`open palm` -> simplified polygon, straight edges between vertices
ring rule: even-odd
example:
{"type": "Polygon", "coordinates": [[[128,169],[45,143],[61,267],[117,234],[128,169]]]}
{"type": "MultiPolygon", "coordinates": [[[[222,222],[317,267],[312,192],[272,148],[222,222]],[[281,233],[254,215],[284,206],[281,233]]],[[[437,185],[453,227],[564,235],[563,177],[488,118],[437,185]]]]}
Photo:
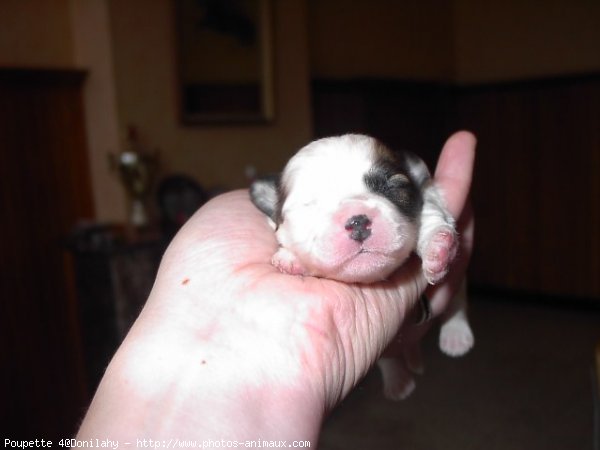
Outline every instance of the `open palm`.
{"type": "MultiPolygon", "coordinates": [[[[106,405],[126,392],[126,386],[136,385],[136,399],[146,405],[160,405],[177,400],[170,410],[175,410],[178,418],[169,422],[188,433],[208,429],[205,416],[197,416],[198,404],[209,405],[215,410],[222,407],[224,393],[264,402],[265,395],[271,403],[288,402],[285,407],[275,404],[273,408],[292,414],[289,402],[303,402],[318,410],[313,420],[318,424],[325,412],[337,404],[362,377],[397,333],[409,311],[427,286],[416,258],[410,260],[388,280],[370,285],[355,285],[324,279],[283,274],[269,263],[277,245],[274,234],[263,215],[250,202],[247,191],[236,191],[216,198],[199,210],[178,233],[165,254],[150,298],[109,368],[82,428],[83,434],[116,420],[106,405]]],[[[447,140],[434,177],[445,194],[450,212],[458,217],[463,209],[470,185],[475,141],[470,134],[461,131],[447,140]]],[[[153,421],[146,419],[142,422],[134,413],[119,420],[130,428],[119,428],[124,433],[132,429],[132,421],[146,427],[153,421]]],[[[459,279],[462,273],[450,274],[459,279]]]]}

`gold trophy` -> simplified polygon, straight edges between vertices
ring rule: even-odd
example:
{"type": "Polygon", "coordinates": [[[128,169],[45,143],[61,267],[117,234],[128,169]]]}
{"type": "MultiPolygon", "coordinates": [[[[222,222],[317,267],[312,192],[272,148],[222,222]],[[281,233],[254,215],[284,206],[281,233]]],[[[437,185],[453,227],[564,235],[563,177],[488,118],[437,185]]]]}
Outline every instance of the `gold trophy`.
{"type": "Polygon", "coordinates": [[[130,150],[125,151],[118,154],[110,154],[109,157],[112,168],[118,172],[121,181],[128,195],[129,205],[130,210],[129,215],[129,222],[136,229],[148,228],[150,221],[146,206],[146,202],[152,188],[157,170],[158,160],[156,151],[152,153],[145,151],[139,140],[137,130],[134,126],[128,126],[128,138],[130,150]]]}

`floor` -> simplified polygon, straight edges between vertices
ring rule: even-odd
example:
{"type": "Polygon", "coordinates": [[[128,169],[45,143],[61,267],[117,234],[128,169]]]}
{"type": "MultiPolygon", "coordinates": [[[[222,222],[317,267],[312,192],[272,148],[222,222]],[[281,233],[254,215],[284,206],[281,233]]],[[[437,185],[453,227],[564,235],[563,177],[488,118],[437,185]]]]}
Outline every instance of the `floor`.
{"type": "Polygon", "coordinates": [[[437,347],[437,330],[433,330],[423,343],[426,371],[417,381],[417,389],[408,400],[397,403],[385,400],[381,392],[381,384],[377,370],[372,371],[325,423],[319,446],[320,450],[386,449],[419,450],[453,449],[518,450],[591,450],[593,446],[593,413],[592,371],[595,345],[600,342],[600,309],[569,309],[477,296],[471,301],[470,315],[476,341],[475,348],[466,357],[453,359],[441,354],[437,347]]]}

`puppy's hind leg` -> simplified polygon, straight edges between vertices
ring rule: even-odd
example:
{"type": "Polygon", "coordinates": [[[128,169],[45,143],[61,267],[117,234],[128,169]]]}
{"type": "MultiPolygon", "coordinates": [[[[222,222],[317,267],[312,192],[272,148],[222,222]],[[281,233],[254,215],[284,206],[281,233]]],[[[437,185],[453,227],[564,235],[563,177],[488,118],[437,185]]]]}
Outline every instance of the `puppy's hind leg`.
{"type": "Polygon", "coordinates": [[[382,375],[384,395],[389,400],[397,401],[405,399],[414,391],[416,384],[413,376],[402,357],[381,357],[377,363],[382,375]]]}
{"type": "Polygon", "coordinates": [[[440,348],[445,354],[455,357],[464,355],[474,346],[474,337],[467,318],[467,303],[466,280],[463,280],[460,288],[456,296],[452,301],[453,304],[442,319],[442,325],[439,338],[439,344],[440,348]]]}

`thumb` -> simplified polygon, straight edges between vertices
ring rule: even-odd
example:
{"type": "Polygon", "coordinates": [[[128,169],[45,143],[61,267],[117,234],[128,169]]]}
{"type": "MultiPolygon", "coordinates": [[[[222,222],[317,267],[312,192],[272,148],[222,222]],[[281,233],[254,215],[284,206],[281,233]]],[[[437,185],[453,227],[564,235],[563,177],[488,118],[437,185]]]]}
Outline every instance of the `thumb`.
{"type": "Polygon", "coordinates": [[[459,131],[448,138],[441,151],[435,172],[434,178],[436,183],[442,191],[449,211],[457,221],[461,215],[466,203],[471,184],[475,157],[476,138],[473,134],[467,131],[459,131]]]}

